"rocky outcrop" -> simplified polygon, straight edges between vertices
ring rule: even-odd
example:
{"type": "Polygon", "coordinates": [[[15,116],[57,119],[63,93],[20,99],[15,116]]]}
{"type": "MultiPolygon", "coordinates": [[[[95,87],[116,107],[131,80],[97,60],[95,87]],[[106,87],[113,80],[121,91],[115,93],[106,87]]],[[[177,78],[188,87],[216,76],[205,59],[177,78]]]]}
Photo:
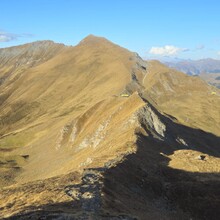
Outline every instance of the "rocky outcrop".
{"type": "Polygon", "coordinates": [[[166,126],[161,120],[159,117],[153,110],[148,103],[146,106],[139,110],[138,114],[139,116],[139,120],[140,122],[146,129],[148,131],[154,136],[160,139],[164,139],[165,138],[166,126]]]}

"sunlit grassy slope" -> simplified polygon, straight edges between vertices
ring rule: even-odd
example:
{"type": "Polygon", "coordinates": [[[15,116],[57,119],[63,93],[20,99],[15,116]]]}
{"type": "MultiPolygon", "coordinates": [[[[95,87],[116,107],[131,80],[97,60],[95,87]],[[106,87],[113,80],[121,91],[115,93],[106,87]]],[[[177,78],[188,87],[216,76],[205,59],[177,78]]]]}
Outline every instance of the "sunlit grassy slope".
{"type": "Polygon", "coordinates": [[[0,218],[43,209],[55,212],[60,209],[63,214],[81,215],[84,205],[75,205],[76,200],[66,189],[75,184],[82,184],[88,171],[103,178],[98,179],[101,194],[103,206],[102,211],[113,213],[127,213],[140,219],[176,219],[189,219],[189,213],[199,213],[204,210],[202,204],[198,211],[193,205],[201,198],[199,192],[204,192],[202,183],[210,186],[204,199],[209,205],[212,200],[212,184],[218,184],[219,163],[220,107],[219,90],[207,84],[199,78],[186,75],[167,67],[156,61],[143,61],[138,55],[110,42],[106,39],[89,35],[76,46],[70,47],[46,41],[0,50],[0,173],[0,185],[1,189],[0,200],[0,218]],[[174,196],[183,191],[190,197],[180,201],[174,196]],[[198,185],[198,198],[186,190],[198,185]],[[198,160],[201,154],[205,155],[205,160],[198,160]],[[181,206],[187,203],[187,209],[181,206]],[[135,201],[139,208],[133,205],[135,201]],[[214,173],[214,178],[209,178],[214,173]]]}
{"type": "Polygon", "coordinates": [[[219,136],[220,134],[220,94],[219,89],[216,88],[207,84],[198,77],[192,77],[177,71],[169,68],[157,61],[148,61],[148,73],[145,78],[143,82],[146,89],[145,92],[146,97],[152,100],[152,103],[155,103],[159,109],[175,117],[182,123],[191,127],[199,128],[208,132],[214,133],[219,136]],[[217,93],[214,95],[211,93],[213,92],[217,93]]]}

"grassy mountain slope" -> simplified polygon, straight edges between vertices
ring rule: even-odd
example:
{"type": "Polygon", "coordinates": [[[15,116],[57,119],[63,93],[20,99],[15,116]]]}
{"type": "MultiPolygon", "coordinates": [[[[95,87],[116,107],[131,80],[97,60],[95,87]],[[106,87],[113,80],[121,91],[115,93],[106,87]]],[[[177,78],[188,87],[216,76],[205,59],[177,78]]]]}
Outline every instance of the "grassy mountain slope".
{"type": "MultiPolygon", "coordinates": [[[[71,159],[70,152],[68,151],[62,155],[63,145],[59,139],[64,135],[67,126],[73,123],[84,114],[90,115],[104,100],[108,99],[113,95],[118,95],[125,89],[125,85],[130,81],[130,69],[134,62],[129,59],[133,54],[113,44],[102,38],[98,38],[90,36],[82,41],[78,46],[65,49],[58,55],[46,62],[42,64],[24,71],[20,77],[14,82],[10,90],[10,96],[1,104],[1,145],[2,151],[13,151],[13,155],[30,155],[31,160],[31,164],[28,164],[29,170],[28,179],[41,178],[41,164],[43,168],[48,161],[50,156],[54,164],[47,168],[51,171],[44,171],[49,176],[64,164],[57,163],[55,159],[57,156],[61,156],[66,164],[67,157],[71,159]],[[33,165],[39,173],[39,177],[33,170],[33,165]],[[47,148],[49,154],[43,154],[45,148],[47,148]],[[33,161],[36,156],[38,161],[33,161]],[[44,164],[42,161],[44,157],[44,164]]],[[[2,89],[7,95],[8,89],[7,85],[2,89]]],[[[26,179],[22,176],[22,182],[26,179]]],[[[79,120],[84,122],[84,118],[79,120]]],[[[87,133],[83,133],[84,138],[87,133]]],[[[75,167],[78,168],[78,162],[75,167]]],[[[111,115],[108,111],[107,115],[111,115]]]]}
{"type": "Polygon", "coordinates": [[[57,44],[51,41],[38,41],[36,42],[27,44],[8,48],[4,48],[0,49],[0,85],[4,83],[9,77],[11,81],[12,80],[19,76],[18,75],[27,69],[38,65],[50,59],[60,52],[65,46],[62,44],[57,44]]]}
{"type": "Polygon", "coordinates": [[[0,107],[0,192],[0,217],[7,219],[36,219],[40,218],[57,219],[185,219],[215,219],[219,214],[219,190],[219,173],[220,140],[219,135],[219,90],[215,89],[217,95],[210,95],[213,88],[197,78],[184,75],[183,73],[172,70],[156,61],[144,62],[138,55],[118,46],[103,38],[90,35],[74,47],[64,47],[45,61],[21,71],[13,80],[7,78],[1,86],[2,101],[0,107]]]}
{"type": "Polygon", "coordinates": [[[190,127],[195,127],[215,134],[219,136],[220,127],[220,114],[219,110],[220,106],[220,97],[219,91],[217,88],[210,86],[200,79],[201,78],[188,76],[182,73],[169,68],[162,64],[157,61],[148,61],[148,73],[145,78],[143,83],[146,88],[145,94],[147,98],[148,97],[155,102],[157,107],[168,114],[178,119],[178,121],[190,127]],[[217,93],[214,95],[211,93],[213,92],[217,93]]]}

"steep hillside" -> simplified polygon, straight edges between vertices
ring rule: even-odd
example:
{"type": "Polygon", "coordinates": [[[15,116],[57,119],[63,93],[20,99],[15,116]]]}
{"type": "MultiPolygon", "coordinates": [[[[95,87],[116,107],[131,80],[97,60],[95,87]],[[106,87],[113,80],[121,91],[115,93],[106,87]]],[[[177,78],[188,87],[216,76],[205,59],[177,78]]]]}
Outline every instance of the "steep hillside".
{"type": "Polygon", "coordinates": [[[148,61],[148,73],[145,78],[143,83],[146,89],[145,94],[146,98],[150,100],[160,109],[170,115],[176,118],[180,122],[190,127],[200,128],[205,131],[210,132],[219,136],[220,134],[220,114],[219,110],[220,106],[220,94],[218,89],[207,84],[204,81],[197,77],[188,76],[184,74],[173,69],[169,68],[157,61],[148,61]]]}
{"type": "Polygon", "coordinates": [[[110,94],[116,94],[122,90],[124,85],[130,80],[129,65],[129,58],[130,54],[127,51],[118,49],[116,46],[112,45],[106,40],[96,47],[95,42],[92,42],[90,37],[75,47],[66,49],[60,54],[49,61],[23,72],[21,76],[11,85],[2,88],[3,93],[2,96],[7,98],[1,106],[2,111],[2,132],[13,130],[16,126],[21,128],[21,124],[27,124],[33,119],[39,116],[46,115],[50,117],[55,117],[70,112],[75,109],[74,113],[78,107],[83,110],[84,108],[94,104],[110,94]],[[21,120],[28,115],[28,123],[21,120]],[[94,94],[96,98],[93,102],[94,94]],[[111,89],[114,84],[114,90],[111,89]],[[108,53],[104,53],[107,49],[108,53]],[[125,59],[125,63],[121,62],[125,59]]]}
{"type": "Polygon", "coordinates": [[[153,219],[215,219],[219,214],[220,195],[219,188],[220,157],[219,120],[219,90],[210,86],[199,79],[168,68],[157,61],[143,61],[138,55],[118,46],[103,38],[91,35],[83,39],[76,47],[63,47],[43,62],[29,66],[19,72],[18,76],[12,80],[7,78],[1,86],[0,120],[0,218],[7,219],[153,219]],[[215,90],[215,95],[211,94],[215,90]]]}
{"type": "Polygon", "coordinates": [[[51,41],[39,41],[37,42],[31,43],[20,46],[18,46],[7,48],[0,49],[0,87],[9,77],[11,81],[12,80],[17,77],[18,77],[18,74],[31,67],[37,66],[38,65],[48,60],[53,57],[61,51],[65,46],[62,44],[57,44],[51,41]]]}
{"type": "MultiPolygon", "coordinates": [[[[82,41],[79,45],[65,49],[58,55],[46,62],[42,64],[23,72],[21,76],[11,85],[3,87],[3,93],[7,98],[0,107],[1,111],[1,122],[0,126],[1,140],[1,148],[5,155],[13,150],[13,153],[9,153],[9,158],[14,155],[14,159],[10,159],[23,166],[24,160],[15,155],[29,155],[31,158],[23,171],[19,180],[23,181],[36,179],[49,177],[62,172],[62,170],[58,171],[68,160],[72,161],[72,155],[75,151],[68,148],[61,139],[67,131],[69,136],[77,127],[72,128],[76,122],[80,129],[85,129],[83,125],[88,117],[92,119],[92,114],[96,113],[96,108],[103,105],[104,100],[113,99],[112,104],[107,104],[113,108],[115,102],[113,96],[120,96],[124,91],[126,86],[131,80],[131,70],[133,65],[135,67],[134,54],[111,43],[103,38],[97,38],[93,36],[89,36],[82,41]],[[51,166],[46,170],[45,166],[50,161],[49,157],[51,157],[51,166]],[[43,153],[46,147],[49,154],[43,153]],[[45,169],[45,175],[41,172],[45,169]],[[57,158],[62,156],[62,160],[57,158]]],[[[99,123],[108,123],[99,121],[95,116],[92,126],[93,130],[81,134],[80,140],[77,144],[82,140],[82,145],[87,145],[88,136],[92,136],[95,128],[99,130],[99,123]]],[[[80,163],[76,162],[75,167],[77,170],[80,163]]],[[[110,108],[106,113],[110,118],[110,108]]],[[[14,166],[13,163],[8,162],[8,166],[14,166]]],[[[119,103],[125,100],[119,98],[119,103]]],[[[85,160],[85,154],[84,155],[82,160],[85,160]]],[[[6,174],[10,176],[10,171],[6,174]]],[[[96,137],[99,138],[99,132],[96,137]]],[[[72,169],[72,165],[71,167],[66,169],[72,169]]]]}

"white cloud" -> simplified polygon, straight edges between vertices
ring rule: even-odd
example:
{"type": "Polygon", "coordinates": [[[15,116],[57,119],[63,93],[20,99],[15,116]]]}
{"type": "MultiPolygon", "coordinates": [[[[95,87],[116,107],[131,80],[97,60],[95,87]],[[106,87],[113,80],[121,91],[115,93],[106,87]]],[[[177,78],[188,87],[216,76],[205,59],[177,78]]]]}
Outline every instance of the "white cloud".
{"type": "Polygon", "coordinates": [[[30,34],[25,34],[27,33],[23,34],[16,34],[4,32],[0,31],[0,42],[7,42],[15,40],[21,37],[31,37],[34,35],[30,34]]]}
{"type": "Polygon", "coordinates": [[[151,54],[157,55],[168,56],[175,55],[180,52],[185,52],[190,50],[186,48],[179,48],[172,45],[166,45],[162,47],[152,47],[149,52],[151,54]]]}
{"type": "Polygon", "coordinates": [[[201,50],[205,48],[205,47],[202,43],[201,45],[197,45],[196,48],[196,50],[201,50]]]}
{"type": "Polygon", "coordinates": [[[0,42],[8,42],[14,40],[19,36],[14,34],[4,32],[0,32],[0,42]]]}

